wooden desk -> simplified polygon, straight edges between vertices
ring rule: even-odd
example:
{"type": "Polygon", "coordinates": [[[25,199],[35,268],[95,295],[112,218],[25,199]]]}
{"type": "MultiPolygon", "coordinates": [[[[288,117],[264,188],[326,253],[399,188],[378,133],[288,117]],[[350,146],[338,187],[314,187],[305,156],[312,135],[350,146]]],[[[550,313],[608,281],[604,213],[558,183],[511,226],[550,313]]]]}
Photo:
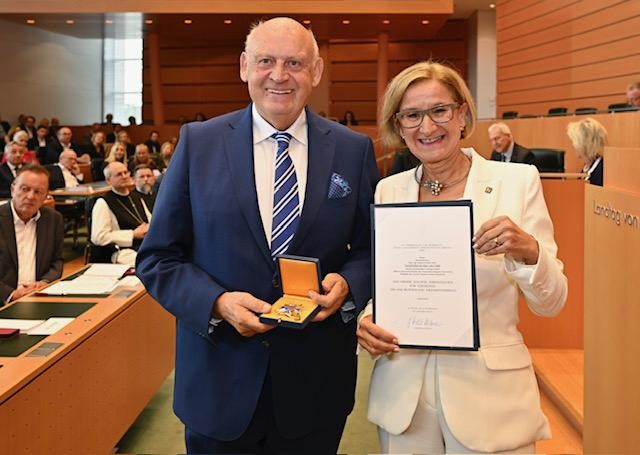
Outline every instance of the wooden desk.
{"type": "Polygon", "coordinates": [[[105,181],[99,181],[80,185],[72,188],[63,188],[50,191],[50,195],[56,198],[65,197],[70,197],[85,198],[105,194],[111,190],[111,186],[105,181]]]}
{"type": "Polygon", "coordinates": [[[126,431],[173,368],[175,324],[174,318],[157,304],[139,285],[135,288],[119,288],[133,293],[129,296],[119,295],[117,290],[111,296],[101,299],[45,297],[28,297],[23,300],[43,302],[59,301],[98,302],[60,331],[46,338],[18,357],[0,359],[0,423],[3,453],[19,454],[60,453],[110,453],[117,442],[126,431]],[[62,343],[61,347],[46,357],[27,357],[28,354],[43,343],[62,343]]]}

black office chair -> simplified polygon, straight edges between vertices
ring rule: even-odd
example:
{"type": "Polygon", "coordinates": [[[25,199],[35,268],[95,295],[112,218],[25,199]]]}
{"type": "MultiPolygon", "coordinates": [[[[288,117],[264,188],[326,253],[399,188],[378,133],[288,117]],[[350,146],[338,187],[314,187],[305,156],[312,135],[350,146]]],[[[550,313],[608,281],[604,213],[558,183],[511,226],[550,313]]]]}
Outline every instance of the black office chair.
{"type": "Polygon", "coordinates": [[[615,112],[619,112],[634,111],[639,109],[626,103],[613,103],[615,104],[610,104],[608,107],[608,112],[612,113],[615,112]]]}
{"type": "Polygon", "coordinates": [[[578,115],[596,114],[597,112],[597,108],[587,107],[583,107],[581,108],[576,108],[575,110],[575,114],[578,115]]]}
{"type": "Polygon", "coordinates": [[[559,173],[564,172],[564,157],[565,151],[557,149],[541,148],[531,148],[530,151],[535,155],[535,164],[539,171],[540,172],[557,172],[559,173]]]}
{"type": "Polygon", "coordinates": [[[94,196],[87,199],[85,203],[85,214],[88,233],[88,236],[84,254],[85,264],[90,263],[111,263],[111,258],[113,254],[117,249],[117,245],[113,244],[102,246],[96,245],[91,242],[91,231],[92,211],[96,202],[101,196],[94,196]]]}
{"type": "Polygon", "coordinates": [[[517,118],[518,116],[518,112],[514,111],[506,111],[502,113],[502,119],[508,119],[517,118]]]}
{"type": "Polygon", "coordinates": [[[550,108],[548,111],[548,115],[551,116],[562,116],[567,114],[567,108],[565,107],[553,107],[555,108],[550,108]]]}

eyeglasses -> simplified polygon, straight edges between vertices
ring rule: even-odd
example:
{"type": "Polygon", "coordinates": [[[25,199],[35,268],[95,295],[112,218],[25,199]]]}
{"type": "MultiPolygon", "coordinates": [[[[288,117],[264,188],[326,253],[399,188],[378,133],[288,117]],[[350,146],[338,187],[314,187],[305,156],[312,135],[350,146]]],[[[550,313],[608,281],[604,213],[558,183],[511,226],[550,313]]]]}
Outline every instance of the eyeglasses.
{"type": "Polygon", "coordinates": [[[452,103],[450,104],[438,105],[426,110],[416,110],[412,109],[398,112],[394,115],[402,128],[415,128],[420,127],[426,114],[432,122],[439,124],[448,123],[453,117],[453,111],[458,107],[459,103],[452,103]]]}

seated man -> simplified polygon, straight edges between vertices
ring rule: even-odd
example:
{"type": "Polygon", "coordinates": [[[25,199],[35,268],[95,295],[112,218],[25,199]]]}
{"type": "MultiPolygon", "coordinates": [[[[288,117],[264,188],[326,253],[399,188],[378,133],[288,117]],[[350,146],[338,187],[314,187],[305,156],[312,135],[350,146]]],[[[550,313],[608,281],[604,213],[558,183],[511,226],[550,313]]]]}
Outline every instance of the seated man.
{"type": "MultiPolygon", "coordinates": [[[[72,132],[70,128],[66,127],[63,127],[56,131],[56,140],[51,141],[48,146],[46,154],[41,160],[41,164],[54,164],[58,162],[60,154],[66,149],[70,149],[80,153],[80,148],[76,143],[72,142],[72,132]]],[[[50,131],[53,132],[53,125],[50,131]]],[[[53,124],[53,118],[52,120],[52,126],[53,124]]]]}
{"type": "Polygon", "coordinates": [[[151,217],[150,212],[139,193],[130,190],[132,183],[129,171],[123,163],[115,161],[108,164],[104,171],[105,180],[111,185],[112,190],[97,200],[92,210],[91,233],[91,242],[99,246],[115,245],[116,250],[111,257],[112,262],[134,266],[137,251],[146,235],[151,217]]]}
{"type": "Polygon", "coordinates": [[[62,249],[63,243],[63,223],[62,216],[54,210],[42,206],[48,194],[48,172],[40,165],[26,165],[20,170],[11,187],[11,201],[0,207],[0,306],[33,292],[61,276],[63,267],[62,249]]]}
{"type": "Polygon", "coordinates": [[[491,156],[491,160],[497,161],[521,163],[531,164],[535,164],[535,156],[530,150],[516,143],[515,142],[509,127],[504,123],[500,122],[491,125],[488,129],[490,142],[494,148],[491,156]]]}
{"type": "Polygon", "coordinates": [[[153,212],[153,207],[155,202],[156,194],[153,190],[156,178],[152,170],[148,165],[140,164],[133,169],[133,176],[135,187],[135,191],[138,192],[151,212],[153,212]]]}
{"type": "Polygon", "coordinates": [[[4,150],[4,154],[7,161],[0,166],[0,198],[7,198],[11,197],[11,185],[23,163],[24,148],[17,143],[12,141],[5,145],[4,150]]]}
{"type": "Polygon", "coordinates": [[[630,107],[633,108],[640,109],[640,82],[636,82],[629,85],[626,91],[627,101],[630,107]]]}
{"type": "Polygon", "coordinates": [[[54,165],[48,167],[50,174],[50,189],[53,190],[60,188],[70,188],[78,186],[83,180],[84,176],[78,164],[77,156],[75,151],[69,149],[62,152],[59,157],[59,162],[54,165]]]}

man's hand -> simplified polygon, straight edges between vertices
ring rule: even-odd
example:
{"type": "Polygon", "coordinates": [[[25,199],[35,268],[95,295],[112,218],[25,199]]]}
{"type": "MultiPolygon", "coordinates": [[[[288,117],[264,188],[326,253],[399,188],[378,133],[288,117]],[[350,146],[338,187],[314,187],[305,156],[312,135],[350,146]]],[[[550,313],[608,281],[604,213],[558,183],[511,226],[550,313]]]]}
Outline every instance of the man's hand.
{"type": "Polygon", "coordinates": [[[326,294],[322,295],[312,290],[309,291],[308,296],[317,304],[324,308],[314,317],[313,321],[316,322],[324,320],[339,310],[349,293],[349,287],[346,281],[340,274],[334,273],[328,273],[325,277],[321,284],[326,294]]]}
{"type": "Polygon", "coordinates": [[[19,285],[17,289],[12,293],[11,300],[12,301],[16,300],[24,296],[36,291],[38,288],[37,283],[33,282],[25,283],[19,285]]]}
{"type": "Polygon", "coordinates": [[[145,236],[149,228],[149,224],[147,223],[143,223],[136,227],[133,231],[133,237],[136,239],[143,239],[145,236]]]}
{"type": "Polygon", "coordinates": [[[271,311],[271,305],[245,292],[225,292],[219,296],[214,304],[213,315],[215,318],[224,320],[231,324],[241,336],[249,337],[259,333],[263,333],[276,327],[275,325],[264,324],[259,321],[257,314],[265,313],[271,311]]]}

